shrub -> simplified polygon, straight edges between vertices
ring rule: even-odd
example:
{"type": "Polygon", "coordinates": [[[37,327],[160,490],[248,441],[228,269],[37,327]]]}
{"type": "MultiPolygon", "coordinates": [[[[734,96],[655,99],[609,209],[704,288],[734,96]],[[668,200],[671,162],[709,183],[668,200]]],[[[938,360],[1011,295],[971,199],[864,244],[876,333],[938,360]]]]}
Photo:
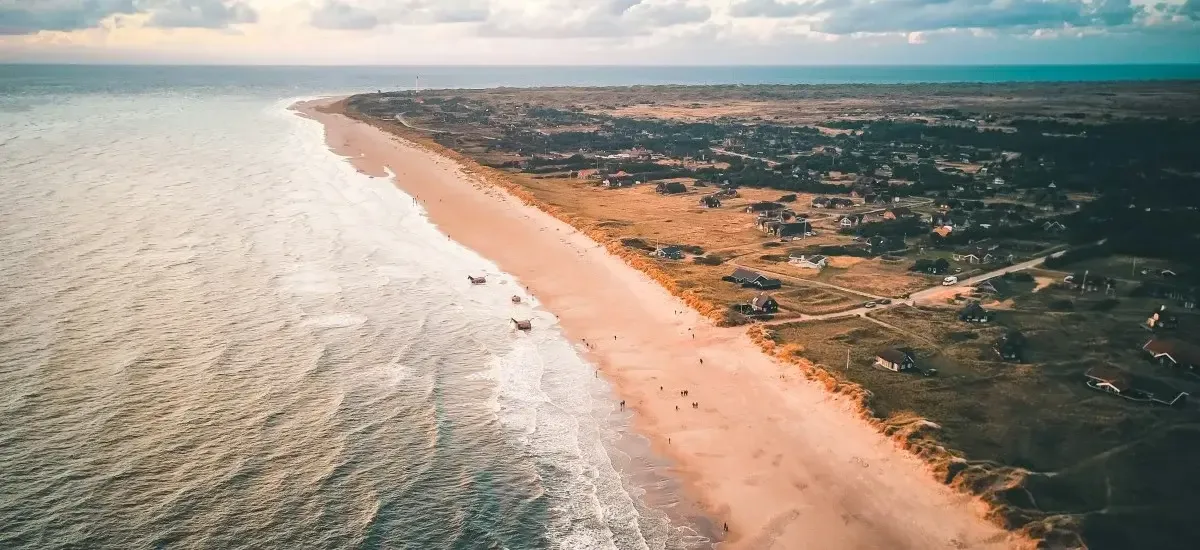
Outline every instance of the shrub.
{"type": "Polygon", "coordinates": [[[1033,275],[1026,272],[1009,272],[1004,275],[1003,278],[1011,281],[1022,282],[1032,282],[1034,279],[1033,275]]]}
{"type": "Polygon", "coordinates": [[[681,245],[681,249],[685,252],[689,254],[696,255],[700,255],[704,254],[704,250],[702,247],[693,245],[681,245]]]}
{"type": "Polygon", "coordinates": [[[1109,298],[1096,302],[1092,304],[1091,309],[1104,312],[1109,311],[1113,309],[1119,304],[1119,300],[1109,298]]]}
{"type": "Polygon", "coordinates": [[[693,259],[694,263],[704,265],[715,266],[719,265],[723,263],[723,259],[719,256],[712,254],[704,256],[698,256],[693,259]]]}
{"type": "Polygon", "coordinates": [[[656,249],[643,240],[638,238],[625,238],[621,240],[622,245],[627,247],[649,251],[653,251],[656,249]]]}
{"type": "Polygon", "coordinates": [[[1067,300],[1057,300],[1050,302],[1047,306],[1049,310],[1062,312],[1065,311],[1074,311],[1074,304],[1071,300],[1067,300]]]}
{"type": "Polygon", "coordinates": [[[788,194],[784,195],[777,200],[777,202],[794,202],[798,199],[796,194],[788,194]]]}

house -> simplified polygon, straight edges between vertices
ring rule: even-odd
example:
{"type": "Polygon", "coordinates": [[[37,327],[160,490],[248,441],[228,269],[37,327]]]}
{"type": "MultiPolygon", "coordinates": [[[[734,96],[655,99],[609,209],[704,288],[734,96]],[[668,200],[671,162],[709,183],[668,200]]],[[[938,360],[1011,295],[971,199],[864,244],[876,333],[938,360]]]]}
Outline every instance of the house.
{"type": "Polygon", "coordinates": [[[1127,394],[1133,389],[1132,384],[1132,377],[1126,372],[1120,369],[1105,365],[1091,367],[1085,374],[1088,386],[1098,390],[1120,395],[1127,394]]]}
{"type": "Polygon", "coordinates": [[[830,203],[830,199],[826,197],[814,197],[811,202],[811,208],[828,208],[830,203]]]}
{"type": "Polygon", "coordinates": [[[973,301],[965,306],[959,313],[958,317],[960,321],[969,322],[985,323],[991,320],[992,314],[984,309],[978,301],[973,301]]]}
{"type": "Polygon", "coordinates": [[[777,302],[769,294],[763,293],[758,293],[749,303],[750,311],[757,314],[772,314],[778,312],[779,307],[777,302]]]}
{"type": "Polygon", "coordinates": [[[1198,293],[1197,288],[1183,285],[1178,285],[1155,282],[1147,282],[1135,289],[1131,294],[1134,296],[1143,296],[1173,300],[1176,300],[1184,309],[1192,309],[1196,307],[1198,293]]]}
{"type": "Polygon", "coordinates": [[[898,349],[888,349],[879,352],[876,356],[874,363],[875,365],[897,372],[916,368],[916,364],[912,354],[898,349]]]}
{"type": "Polygon", "coordinates": [[[808,221],[803,219],[795,222],[781,222],[767,233],[783,238],[797,236],[803,236],[812,230],[808,221]]]}
{"type": "Polygon", "coordinates": [[[849,196],[853,198],[861,198],[867,194],[871,194],[871,190],[869,187],[861,186],[854,186],[849,193],[849,196]]]}
{"type": "Polygon", "coordinates": [[[1018,331],[1012,330],[997,339],[993,346],[993,350],[1003,361],[1016,362],[1022,362],[1023,350],[1025,343],[1025,337],[1018,331]]]}
{"type": "Polygon", "coordinates": [[[888,209],[883,213],[883,219],[892,220],[912,217],[915,215],[910,208],[904,207],[896,207],[888,209]]]}
{"type": "Polygon", "coordinates": [[[1188,394],[1158,380],[1144,377],[1136,377],[1125,371],[1108,365],[1101,365],[1090,368],[1085,374],[1088,386],[1094,389],[1121,396],[1134,401],[1154,401],[1165,405],[1172,406],[1182,402],[1187,398],[1188,394]]]}
{"type": "Polygon", "coordinates": [[[1200,373],[1200,347],[1183,341],[1171,339],[1153,338],[1142,347],[1152,358],[1163,365],[1183,368],[1193,372],[1200,373]]]}
{"type": "Polygon", "coordinates": [[[838,197],[834,197],[829,199],[827,206],[829,208],[849,208],[855,206],[855,204],[852,200],[845,198],[838,197]]]}
{"type": "Polygon", "coordinates": [[[687,188],[683,183],[677,182],[664,182],[656,185],[655,189],[656,193],[663,194],[676,194],[686,192],[687,188]]]}
{"type": "Polygon", "coordinates": [[[976,291],[982,294],[996,296],[1011,296],[1013,293],[1010,284],[1004,278],[996,277],[984,281],[975,286],[976,291]]]}
{"type": "Polygon", "coordinates": [[[950,235],[953,231],[953,226],[941,226],[933,229],[933,233],[938,235],[940,237],[944,238],[950,235]]]}
{"type": "Polygon", "coordinates": [[[896,251],[900,251],[908,248],[902,238],[892,237],[875,236],[868,239],[867,243],[871,254],[876,255],[880,255],[896,251]]]}
{"type": "Polygon", "coordinates": [[[1069,287],[1075,290],[1082,290],[1088,292],[1093,292],[1102,290],[1106,292],[1116,287],[1116,281],[1111,278],[1085,272],[1072,274],[1065,278],[1064,281],[1069,287]]]}
{"type": "Polygon", "coordinates": [[[855,227],[861,224],[863,220],[863,215],[845,215],[838,218],[837,222],[840,228],[847,229],[855,227]]]}
{"type": "Polygon", "coordinates": [[[776,202],[757,202],[751,204],[746,207],[746,212],[751,213],[773,212],[782,210],[786,207],[784,205],[776,202]]]}
{"type": "Polygon", "coordinates": [[[803,268],[821,270],[828,264],[828,257],[823,255],[791,255],[789,258],[789,264],[803,268]]]}
{"type": "Polygon", "coordinates": [[[1163,305],[1153,311],[1147,319],[1145,323],[1147,327],[1152,330],[1169,330],[1178,327],[1178,317],[1166,313],[1166,306],[1163,305]]]}
{"type": "Polygon", "coordinates": [[[675,246],[663,246],[657,248],[653,255],[659,258],[673,260],[682,260],[684,257],[684,253],[681,247],[675,246]]]}
{"type": "Polygon", "coordinates": [[[1057,233],[1065,230],[1067,227],[1060,222],[1056,220],[1046,221],[1043,225],[1043,229],[1048,232],[1057,233]]]}
{"type": "Polygon", "coordinates": [[[769,234],[774,234],[779,226],[783,223],[781,219],[768,217],[761,217],[756,220],[756,226],[759,230],[769,234]]]}
{"type": "Polygon", "coordinates": [[[737,283],[744,287],[751,287],[758,288],[762,290],[771,290],[781,288],[782,284],[779,280],[770,278],[753,271],[742,268],[737,268],[726,280],[737,283]]]}
{"type": "Polygon", "coordinates": [[[721,202],[717,195],[708,195],[703,197],[699,200],[699,204],[703,207],[708,208],[718,208],[721,206],[721,202]]]}

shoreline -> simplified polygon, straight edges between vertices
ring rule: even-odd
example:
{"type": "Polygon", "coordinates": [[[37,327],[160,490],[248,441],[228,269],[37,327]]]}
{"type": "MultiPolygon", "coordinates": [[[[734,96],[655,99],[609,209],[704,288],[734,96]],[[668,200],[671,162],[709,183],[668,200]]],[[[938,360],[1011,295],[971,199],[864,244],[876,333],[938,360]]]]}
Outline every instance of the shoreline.
{"type": "Polygon", "coordinates": [[[731,531],[722,548],[802,547],[809,543],[821,548],[1007,548],[1015,537],[983,519],[983,503],[937,482],[919,459],[900,449],[855,412],[849,400],[833,394],[764,354],[743,329],[718,327],[575,228],[462,171],[459,162],[363,122],[320,110],[337,100],[301,102],[292,108],[324,125],[328,146],[364,173],[385,178],[391,169],[396,185],[421,201],[431,221],[451,238],[485,256],[518,279],[555,315],[572,341],[593,343],[586,354],[633,412],[633,427],[650,441],[653,452],[669,459],[686,493],[703,506],[716,525],[728,522],[731,531]]]}

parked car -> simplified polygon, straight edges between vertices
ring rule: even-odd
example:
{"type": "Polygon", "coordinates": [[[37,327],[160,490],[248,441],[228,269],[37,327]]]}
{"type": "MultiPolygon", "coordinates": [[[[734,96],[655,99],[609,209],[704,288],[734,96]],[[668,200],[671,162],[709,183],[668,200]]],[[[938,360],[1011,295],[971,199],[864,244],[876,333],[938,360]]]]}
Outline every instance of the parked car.
{"type": "Polygon", "coordinates": [[[884,298],[879,300],[878,299],[877,303],[883,305],[887,305],[892,303],[892,299],[884,298]]]}
{"type": "Polygon", "coordinates": [[[958,283],[958,277],[951,275],[953,276],[948,276],[943,279],[942,286],[952,286],[958,283]]]}
{"type": "Polygon", "coordinates": [[[863,306],[863,307],[868,308],[872,308],[876,306],[876,303],[872,301],[867,301],[863,306]]]}

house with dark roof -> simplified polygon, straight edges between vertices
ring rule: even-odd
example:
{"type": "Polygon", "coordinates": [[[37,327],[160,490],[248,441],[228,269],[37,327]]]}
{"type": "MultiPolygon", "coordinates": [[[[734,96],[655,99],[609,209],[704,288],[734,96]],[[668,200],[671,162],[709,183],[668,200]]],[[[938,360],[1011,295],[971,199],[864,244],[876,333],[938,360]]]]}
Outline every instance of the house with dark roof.
{"type": "Polygon", "coordinates": [[[1108,365],[1099,365],[1090,368],[1085,374],[1087,386],[1093,389],[1116,395],[1134,401],[1155,402],[1170,406],[1176,405],[1186,400],[1188,394],[1173,387],[1159,380],[1147,377],[1136,377],[1124,370],[1108,365]]]}
{"type": "Polygon", "coordinates": [[[1116,284],[1115,279],[1085,272],[1083,273],[1075,273],[1066,277],[1064,281],[1072,290],[1081,290],[1089,292],[1102,291],[1106,292],[1115,288],[1116,284]]]}
{"type": "Polygon", "coordinates": [[[886,210],[883,215],[883,219],[892,220],[912,217],[916,215],[909,207],[896,207],[886,210]]]}
{"type": "Polygon", "coordinates": [[[750,204],[746,208],[746,212],[751,213],[758,213],[782,211],[785,207],[782,203],[764,201],[750,204]]]}
{"type": "Polygon", "coordinates": [[[960,310],[958,314],[959,321],[967,322],[986,323],[991,320],[992,314],[984,309],[978,301],[973,301],[960,310]]]}
{"type": "Polygon", "coordinates": [[[975,290],[981,294],[993,296],[1011,296],[1013,292],[1012,288],[1008,281],[1000,277],[994,277],[994,278],[986,280],[976,285],[975,290]]]}
{"type": "Polygon", "coordinates": [[[773,297],[766,293],[758,293],[749,303],[750,311],[757,314],[772,314],[778,312],[779,308],[777,301],[773,297]]]}
{"type": "Polygon", "coordinates": [[[800,220],[793,222],[787,222],[781,223],[767,232],[782,238],[797,236],[802,236],[811,231],[811,226],[807,220],[800,220]]]}
{"type": "Polygon", "coordinates": [[[709,195],[702,197],[699,201],[700,206],[707,208],[718,208],[721,206],[721,202],[719,198],[715,195],[709,195]]]}
{"type": "Polygon", "coordinates": [[[684,257],[684,252],[680,246],[659,246],[652,255],[659,258],[673,260],[682,260],[684,257]]]}
{"type": "Polygon", "coordinates": [[[915,358],[908,352],[893,348],[880,351],[876,355],[874,364],[883,368],[897,372],[916,368],[915,358]]]}
{"type": "Polygon", "coordinates": [[[742,268],[737,268],[731,275],[726,277],[727,280],[737,283],[744,287],[751,288],[757,288],[761,290],[771,290],[781,288],[782,284],[778,279],[773,279],[753,271],[742,268]]]}
{"type": "Polygon", "coordinates": [[[1200,347],[1183,341],[1172,339],[1155,338],[1148,341],[1143,348],[1153,359],[1163,365],[1183,368],[1200,374],[1200,347]]]}
{"type": "Polygon", "coordinates": [[[846,198],[838,197],[834,197],[829,199],[827,208],[849,208],[855,205],[854,201],[846,198]]]}
{"type": "Polygon", "coordinates": [[[809,205],[813,208],[825,208],[829,207],[830,199],[826,197],[814,197],[809,205]]]}
{"type": "Polygon", "coordinates": [[[876,255],[880,255],[892,252],[905,250],[907,246],[902,238],[894,237],[875,236],[868,239],[867,243],[871,254],[876,255]]]}
{"type": "Polygon", "coordinates": [[[687,192],[687,188],[683,183],[677,182],[664,182],[656,185],[655,189],[656,193],[663,194],[675,194],[687,192]]]}
{"type": "Polygon", "coordinates": [[[1004,361],[1021,363],[1026,340],[1020,332],[1015,330],[1011,330],[997,339],[993,346],[993,351],[1004,361]]]}

